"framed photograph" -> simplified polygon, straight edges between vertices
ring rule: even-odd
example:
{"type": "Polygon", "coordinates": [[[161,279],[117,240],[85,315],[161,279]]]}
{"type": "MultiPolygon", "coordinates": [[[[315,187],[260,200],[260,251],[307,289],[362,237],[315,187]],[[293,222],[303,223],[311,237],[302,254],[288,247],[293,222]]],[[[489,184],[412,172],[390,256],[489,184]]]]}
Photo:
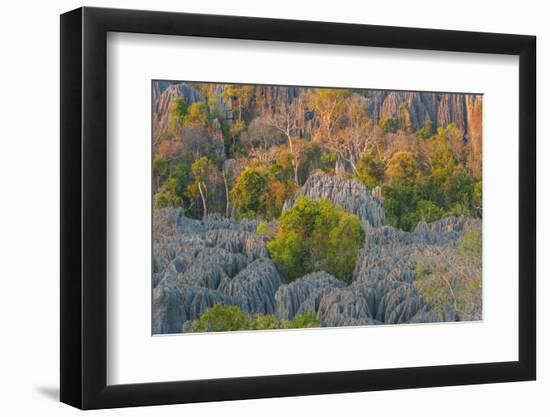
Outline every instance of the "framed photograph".
{"type": "Polygon", "coordinates": [[[61,402],[88,409],[534,380],[536,375],[535,37],[529,36],[273,19],[92,8],[85,7],[61,15],[61,402]]]}

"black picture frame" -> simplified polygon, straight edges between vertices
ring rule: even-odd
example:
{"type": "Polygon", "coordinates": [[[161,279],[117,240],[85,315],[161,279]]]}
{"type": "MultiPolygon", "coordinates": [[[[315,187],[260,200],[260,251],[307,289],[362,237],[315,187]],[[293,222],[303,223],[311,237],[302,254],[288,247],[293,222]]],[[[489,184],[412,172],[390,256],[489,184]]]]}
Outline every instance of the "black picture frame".
{"type": "Polygon", "coordinates": [[[536,38],[532,36],[288,20],[83,7],[61,15],[61,309],[61,401],[82,409],[89,409],[337,393],[534,380],[536,376],[536,137],[536,38]],[[107,97],[106,48],[107,32],[121,32],[277,41],[514,55],[519,56],[519,294],[519,361],[505,362],[300,374],[121,385],[107,386],[107,284],[107,97]]]}

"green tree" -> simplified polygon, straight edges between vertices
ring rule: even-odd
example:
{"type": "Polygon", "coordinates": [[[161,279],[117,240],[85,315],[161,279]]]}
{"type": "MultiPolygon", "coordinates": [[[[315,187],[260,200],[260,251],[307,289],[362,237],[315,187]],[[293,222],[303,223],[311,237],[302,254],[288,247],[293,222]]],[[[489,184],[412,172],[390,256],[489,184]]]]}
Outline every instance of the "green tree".
{"type": "Polygon", "coordinates": [[[323,270],[343,280],[351,281],[357,255],[364,242],[364,233],[359,219],[355,216],[335,207],[328,200],[312,200],[305,197],[300,197],[293,207],[282,215],[278,223],[278,229],[275,239],[268,243],[267,247],[273,260],[288,282],[310,272],[323,270]]]}
{"type": "Polygon", "coordinates": [[[240,134],[246,130],[246,123],[242,120],[233,123],[229,128],[229,133],[231,136],[232,141],[232,145],[235,146],[238,138],[240,134]]]}
{"type": "Polygon", "coordinates": [[[182,197],[177,192],[177,179],[173,177],[169,177],[165,182],[163,188],[156,193],[154,197],[155,204],[159,207],[177,207],[182,205],[182,197]]]}
{"type": "Polygon", "coordinates": [[[246,330],[251,328],[251,320],[246,314],[242,312],[240,308],[236,306],[228,306],[220,304],[216,304],[205,311],[197,320],[193,321],[191,329],[194,332],[210,332],[231,331],[246,330]]]}
{"type": "Polygon", "coordinates": [[[237,218],[250,217],[254,218],[266,212],[266,203],[264,195],[266,191],[268,182],[268,175],[264,170],[246,167],[237,179],[230,193],[231,200],[236,210],[237,218]]]}
{"type": "Polygon", "coordinates": [[[376,159],[373,154],[367,154],[359,161],[357,165],[358,177],[368,188],[372,188],[381,184],[384,178],[384,164],[376,159]]]}
{"type": "Polygon", "coordinates": [[[183,126],[190,126],[203,127],[207,125],[208,121],[208,108],[205,102],[193,102],[187,109],[187,111],[183,118],[183,126]]]}
{"type": "Polygon", "coordinates": [[[331,141],[336,131],[339,127],[346,110],[347,99],[351,96],[352,92],[350,90],[338,89],[319,88],[310,91],[307,100],[308,105],[315,113],[318,124],[316,135],[320,141],[331,141]]]}
{"type": "Polygon", "coordinates": [[[241,219],[245,217],[252,218],[272,219],[280,216],[283,205],[286,200],[296,192],[297,186],[293,180],[286,180],[279,175],[281,167],[275,164],[268,167],[259,165],[245,168],[236,180],[234,185],[230,193],[230,197],[235,209],[237,218],[241,219]]]}
{"type": "Polygon", "coordinates": [[[173,133],[176,134],[182,126],[184,118],[187,113],[188,106],[184,98],[180,96],[173,99],[170,103],[168,111],[170,127],[173,133]]]}
{"type": "Polygon", "coordinates": [[[320,165],[321,169],[327,172],[331,172],[334,171],[336,165],[337,159],[337,154],[333,152],[323,152],[320,157],[320,165]]]}
{"type": "Polygon", "coordinates": [[[434,131],[433,124],[431,120],[425,120],[423,124],[422,128],[418,129],[417,134],[418,137],[422,139],[427,139],[433,136],[434,135],[434,131]]]}
{"type": "Polygon", "coordinates": [[[392,133],[396,133],[400,128],[400,125],[399,118],[393,117],[389,117],[380,121],[380,126],[384,134],[392,133]]]}
{"type": "Polygon", "coordinates": [[[416,159],[412,152],[403,151],[399,151],[392,156],[388,162],[388,166],[385,171],[385,175],[390,183],[395,184],[411,184],[416,182],[417,166],[416,159]]]}
{"type": "Polygon", "coordinates": [[[418,202],[422,199],[422,188],[418,185],[397,185],[393,187],[384,186],[383,191],[384,199],[383,204],[385,209],[386,221],[393,226],[408,231],[413,230],[419,220],[418,215],[416,211],[418,202]]]}
{"type": "Polygon", "coordinates": [[[162,182],[162,186],[159,181],[158,191],[155,193],[154,200],[156,205],[160,207],[176,207],[183,206],[184,200],[186,199],[185,192],[187,186],[192,181],[191,168],[189,164],[183,161],[170,165],[164,160],[159,157],[156,157],[154,163],[154,170],[159,169],[159,175],[167,178],[162,182]]]}
{"type": "Polygon", "coordinates": [[[191,195],[195,193],[195,189],[200,196],[203,208],[203,217],[206,217],[207,213],[207,207],[208,191],[211,185],[214,185],[217,178],[217,170],[215,164],[207,157],[205,156],[193,162],[191,169],[193,175],[194,181],[191,187],[188,187],[188,191],[191,195]]]}
{"type": "Polygon", "coordinates": [[[241,122],[244,108],[246,107],[253,97],[254,93],[254,87],[250,85],[238,85],[226,84],[222,93],[222,97],[228,101],[232,103],[236,103],[238,110],[238,121],[241,122]]]}
{"type": "Polygon", "coordinates": [[[416,209],[418,219],[429,223],[440,219],[446,215],[445,211],[438,206],[435,202],[424,200],[420,200],[417,204],[417,211],[416,209]]]}
{"type": "Polygon", "coordinates": [[[158,189],[160,188],[161,181],[165,179],[167,174],[168,168],[168,164],[165,158],[159,154],[155,154],[153,161],[153,170],[155,181],[155,188],[158,189]]]}

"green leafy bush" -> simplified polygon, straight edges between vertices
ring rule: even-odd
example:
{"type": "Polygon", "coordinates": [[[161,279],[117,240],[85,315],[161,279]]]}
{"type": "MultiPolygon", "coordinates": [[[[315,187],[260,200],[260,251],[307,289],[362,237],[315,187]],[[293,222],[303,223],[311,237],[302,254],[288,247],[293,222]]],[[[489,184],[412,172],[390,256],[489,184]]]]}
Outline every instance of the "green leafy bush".
{"type": "Polygon", "coordinates": [[[285,200],[289,198],[296,190],[297,186],[293,180],[286,180],[279,178],[278,166],[274,164],[270,166],[260,166],[248,167],[244,169],[237,179],[230,193],[231,199],[235,207],[237,218],[251,218],[272,219],[280,215],[285,200]]]}
{"type": "Polygon", "coordinates": [[[315,312],[295,316],[292,320],[282,320],[274,315],[264,315],[258,314],[252,315],[244,313],[238,306],[233,306],[220,304],[216,304],[205,311],[197,320],[193,321],[190,332],[214,332],[248,330],[262,330],[285,329],[307,328],[320,327],[320,323],[316,318],[315,312]]]}
{"type": "Polygon", "coordinates": [[[288,283],[310,272],[323,270],[343,280],[350,282],[357,255],[364,242],[364,233],[359,219],[354,215],[334,206],[328,200],[312,200],[302,196],[296,202],[293,208],[284,213],[279,220],[276,236],[267,246],[271,256],[278,268],[288,283]]]}
{"type": "Polygon", "coordinates": [[[195,320],[192,324],[192,332],[213,332],[228,331],[245,330],[250,328],[250,318],[236,306],[227,306],[220,304],[216,304],[205,311],[199,319],[195,320]]]}
{"type": "Polygon", "coordinates": [[[307,328],[311,328],[320,327],[320,322],[317,320],[315,311],[310,313],[306,313],[302,315],[298,315],[289,321],[285,322],[284,327],[288,329],[307,328]]]}

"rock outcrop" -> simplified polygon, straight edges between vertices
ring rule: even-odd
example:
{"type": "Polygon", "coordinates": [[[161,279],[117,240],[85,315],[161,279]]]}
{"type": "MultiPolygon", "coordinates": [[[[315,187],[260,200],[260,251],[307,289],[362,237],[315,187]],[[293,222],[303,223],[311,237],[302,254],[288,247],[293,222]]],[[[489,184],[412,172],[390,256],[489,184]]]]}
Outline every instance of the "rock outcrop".
{"type": "Polygon", "coordinates": [[[359,217],[363,223],[371,227],[380,227],[384,222],[384,210],[381,201],[373,196],[360,180],[352,179],[347,179],[329,175],[319,172],[310,176],[306,182],[294,196],[285,202],[283,208],[283,212],[289,210],[294,205],[298,198],[303,196],[313,199],[326,199],[330,201],[334,204],[340,206],[345,210],[359,217]]]}
{"type": "Polygon", "coordinates": [[[243,311],[254,314],[274,314],[276,310],[275,294],[281,284],[281,278],[271,259],[265,246],[265,238],[252,232],[257,226],[257,222],[245,220],[239,223],[218,214],[210,215],[202,220],[195,220],[187,218],[181,209],[167,208],[155,210],[153,221],[154,232],[153,251],[153,333],[171,333],[183,331],[208,308],[220,303],[239,306],[243,311]]]}
{"type": "Polygon", "coordinates": [[[222,293],[227,295],[232,298],[232,303],[237,305],[244,311],[248,313],[265,314],[274,314],[276,309],[275,304],[275,294],[281,284],[281,279],[275,266],[271,260],[266,258],[258,258],[252,262],[232,279],[228,279],[223,282],[219,289],[222,293]]]}
{"type": "Polygon", "coordinates": [[[336,288],[342,288],[346,286],[346,283],[338,279],[323,271],[309,274],[287,285],[282,285],[278,290],[275,296],[277,307],[277,313],[280,318],[287,320],[292,319],[295,315],[299,315],[307,313],[316,312],[319,310],[319,303],[324,294],[336,288]]]}
{"type": "Polygon", "coordinates": [[[481,230],[481,220],[463,217],[448,217],[429,224],[420,223],[414,232],[405,232],[389,226],[368,230],[366,234],[366,244],[358,256],[355,273],[354,285],[363,285],[363,291],[370,290],[371,300],[369,304],[375,320],[386,323],[399,323],[416,322],[423,318],[429,318],[429,321],[452,321],[456,319],[450,312],[446,313],[444,318],[439,318],[434,314],[429,312],[429,308],[415,289],[413,284],[416,278],[414,263],[416,256],[436,253],[440,256],[446,256],[451,257],[457,242],[466,230],[481,230]]]}
{"type": "Polygon", "coordinates": [[[342,288],[336,288],[324,294],[320,301],[317,316],[323,327],[353,326],[362,325],[375,324],[372,313],[369,308],[367,299],[362,293],[356,291],[354,286],[342,288]]]}
{"type": "Polygon", "coordinates": [[[417,130],[423,126],[425,121],[431,121],[434,128],[443,127],[450,123],[454,123],[462,130],[470,136],[481,133],[482,101],[482,95],[471,94],[471,95],[444,93],[371,90],[362,90],[367,99],[367,106],[369,115],[379,122],[387,118],[400,118],[413,129],[417,130]]]}
{"type": "MultiPolygon", "coordinates": [[[[281,320],[290,320],[299,314],[314,313],[323,327],[453,321],[457,319],[449,305],[443,307],[443,313],[433,311],[415,288],[416,274],[414,268],[415,258],[420,255],[438,254],[453,262],[458,239],[468,230],[481,231],[481,220],[462,217],[448,217],[429,224],[421,222],[413,232],[405,232],[389,226],[372,227],[366,230],[366,242],[358,256],[352,282],[348,284],[323,271],[308,274],[289,284],[284,284],[266,248],[266,238],[253,232],[257,223],[249,221],[237,222],[215,214],[201,220],[188,219],[180,209],[155,209],[154,222],[153,265],[153,333],[177,333],[188,330],[193,320],[199,318],[204,311],[215,304],[236,305],[249,314],[277,315],[281,320]]],[[[317,179],[305,194],[330,199],[356,213],[365,221],[377,223],[371,211],[364,211],[342,198],[350,184],[341,185],[335,192],[326,191],[322,178],[317,179]],[[313,189],[322,190],[311,195],[313,189]]],[[[471,313],[474,319],[481,319],[481,305],[471,313]]]]}
{"type": "Polygon", "coordinates": [[[153,89],[153,136],[156,138],[160,138],[169,128],[169,110],[171,102],[176,98],[181,97],[185,104],[189,105],[195,102],[206,101],[200,92],[186,83],[172,84],[168,86],[163,82],[153,89]],[[155,91],[160,93],[155,100],[155,91]]]}
{"type": "Polygon", "coordinates": [[[158,97],[169,87],[177,82],[161,80],[163,81],[153,81],[152,84],[152,98],[153,104],[157,102],[158,97]]]}

